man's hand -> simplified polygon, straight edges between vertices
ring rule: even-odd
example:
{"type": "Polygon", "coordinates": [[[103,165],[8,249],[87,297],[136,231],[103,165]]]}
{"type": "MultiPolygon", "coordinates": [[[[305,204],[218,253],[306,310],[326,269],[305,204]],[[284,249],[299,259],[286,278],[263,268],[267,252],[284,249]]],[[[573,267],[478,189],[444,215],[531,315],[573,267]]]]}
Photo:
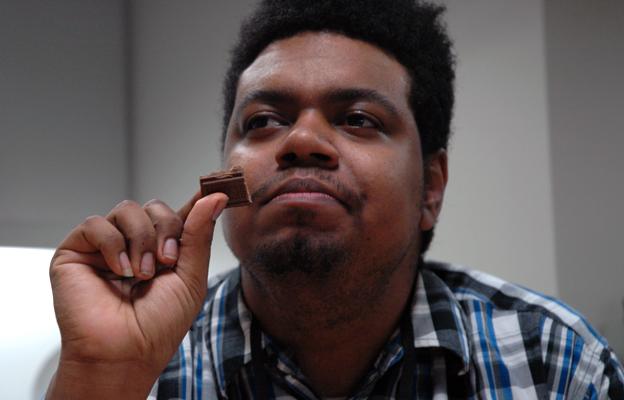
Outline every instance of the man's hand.
{"type": "Polygon", "coordinates": [[[211,244],[215,221],[227,203],[227,196],[217,193],[198,200],[198,193],[177,214],[161,201],[151,201],[142,207],[135,202],[123,201],[105,217],[90,217],[72,231],[60,245],[52,259],[50,273],[56,315],[62,338],[61,356],[58,371],[48,390],[48,398],[145,398],[151,386],[173,355],[198,313],[205,297],[211,244]]]}

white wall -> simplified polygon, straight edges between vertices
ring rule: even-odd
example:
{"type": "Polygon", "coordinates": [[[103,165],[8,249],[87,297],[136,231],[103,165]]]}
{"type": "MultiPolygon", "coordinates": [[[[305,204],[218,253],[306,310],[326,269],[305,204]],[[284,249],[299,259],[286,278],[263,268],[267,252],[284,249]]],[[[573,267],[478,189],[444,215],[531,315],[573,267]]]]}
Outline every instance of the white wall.
{"type": "Polygon", "coordinates": [[[474,0],[447,0],[448,12],[446,20],[458,54],[457,75],[457,102],[450,153],[450,181],[441,218],[432,247],[431,257],[462,263],[556,296],[554,234],[546,90],[543,5],[541,0],[509,1],[474,0]]]}
{"type": "Polygon", "coordinates": [[[20,268],[11,268],[1,265],[2,278],[0,282],[0,314],[2,318],[2,329],[0,329],[0,399],[40,399],[57,365],[60,346],[60,336],[53,310],[52,293],[48,276],[48,265],[53,252],[51,249],[40,249],[20,247],[0,247],[0,260],[9,265],[19,265],[20,268]]]}
{"type": "Polygon", "coordinates": [[[624,121],[622,117],[624,110],[624,2],[618,1],[549,0],[545,3],[547,27],[546,34],[550,119],[556,230],[557,270],[560,292],[563,299],[584,313],[600,332],[606,335],[616,352],[624,359],[624,262],[621,251],[624,241],[624,175],[624,121]]]}
{"type": "Polygon", "coordinates": [[[14,0],[0,2],[0,244],[7,245],[55,246],[73,226],[92,213],[104,213],[127,195],[127,166],[125,122],[122,1],[78,1],[14,0]]]}

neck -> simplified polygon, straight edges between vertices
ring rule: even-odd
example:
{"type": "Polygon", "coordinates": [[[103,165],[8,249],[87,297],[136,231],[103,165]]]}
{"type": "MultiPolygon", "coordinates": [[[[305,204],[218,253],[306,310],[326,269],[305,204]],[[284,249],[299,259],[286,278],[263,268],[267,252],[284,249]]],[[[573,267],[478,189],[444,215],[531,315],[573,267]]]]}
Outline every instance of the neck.
{"type": "Polygon", "coordinates": [[[397,327],[403,311],[410,301],[410,296],[417,267],[411,263],[404,263],[392,269],[380,269],[381,277],[374,274],[364,277],[350,275],[332,276],[316,281],[303,273],[294,273],[282,279],[276,279],[265,274],[251,274],[246,268],[242,268],[242,286],[245,299],[249,307],[260,323],[263,331],[294,352],[298,364],[316,391],[325,396],[338,396],[349,395],[359,381],[372,365],[383,346],[397,327]]]}

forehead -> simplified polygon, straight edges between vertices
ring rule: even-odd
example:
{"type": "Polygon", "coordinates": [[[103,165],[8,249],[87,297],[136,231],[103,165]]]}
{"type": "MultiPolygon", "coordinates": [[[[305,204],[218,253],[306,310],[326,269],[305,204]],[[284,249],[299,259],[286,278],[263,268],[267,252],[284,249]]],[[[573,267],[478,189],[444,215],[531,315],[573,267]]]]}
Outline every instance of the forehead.
{"type": "Polygon", "coordinates": [[[409,90],[409,76],[403,65],[377,47],[368,43],[333,33],[304,33],[274,42],[267,47],[241,75],[237,92],[237,99],[244,92],[270,87],[288,89],[295,87],[312,96],[333,89],[343,87],[354,87],[376,90],[388,96],[398,96],[406,102],[409,90]]]}

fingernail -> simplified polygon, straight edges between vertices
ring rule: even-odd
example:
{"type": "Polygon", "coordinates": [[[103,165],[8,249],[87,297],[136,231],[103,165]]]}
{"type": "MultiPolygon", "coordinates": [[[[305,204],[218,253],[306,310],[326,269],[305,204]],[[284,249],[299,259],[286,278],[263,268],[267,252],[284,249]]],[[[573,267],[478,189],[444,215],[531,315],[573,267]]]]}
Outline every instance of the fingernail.
{"type": "Polygon", "coordinates": [[[120,263],[122,270],[122,275],[125,277],[132,277],[134,276],[129,259],[127,253],[124,251],[120,253],[119,258],[120,263]]]}
{"type": "Polygon", "coordinates": [[[221,214],[225,208],[227,204],[227,200],[223,201],[220,201],[216,206],[213,212],[213,216],[212,217],[213,221],[216,221],[221,214]]]}
{"type": "Polygon", "coordinates": [[[172,238],[168,238],[164,243],[163,250],[163,255],[167,258],[173,260],[177,260],[178,256],[178,247],[177,240],[172,238]]]}
{"type": "Polygon", "coordinates": [[[154,271],[154,257],[152,253],[151,252],[147,252],[143,254],[140,265],[140,270],[142,274],[146,276],[149,276],[153,275],[154,271]]]}

